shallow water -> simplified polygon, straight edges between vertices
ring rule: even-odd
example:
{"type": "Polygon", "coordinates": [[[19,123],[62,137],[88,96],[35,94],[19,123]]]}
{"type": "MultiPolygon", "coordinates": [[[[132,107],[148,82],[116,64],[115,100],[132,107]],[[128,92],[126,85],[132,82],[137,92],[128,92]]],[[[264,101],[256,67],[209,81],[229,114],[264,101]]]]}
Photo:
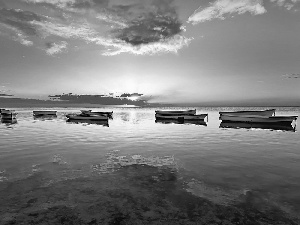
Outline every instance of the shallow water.
{"type": "MultiPolygon", "coordinates": [[[[86,179],[87,185],[93,176],[111,176],[127,177],[120,171],[137,166],[146,165],[152,168],[168,168],[172,171],[176,169],[176,186],[180,184],[185,192],[218,205],[225,206],[235,205],[250,193],[254,200],[261,206],[262,202],[266,202],[293,217],[300,215],[300,136],[298,131],[289,127],[260,127],[250,128],[245,125],[238,125],[243,128],[221,124],[218,118],[218,112],[228,110],[253,110],[258,108],[197,108],[197,113],[209,113],[207,124],[180,124],[155,122],[154,109],[148,108],[104,108],[108,111],[114,111],[112,120],[107,124],[74,123],[66,122],[66,114],[76,112],[80,109],[58,108],[57,117],[41,118],[34,118],[31,111],[36,109],[23,108],[15,110],[18,112],[17,120],[12,123],[0,123],[0,186],[6,190],[7,185],[29,185],[28,179],[44,180],[37,185],[45,188],[69,185],[66,181],[77,179],[86,179]]],[[[276,108],[276,115],[300,115],[300,108],[276,108]]],[[[151,174],[151,179],[156,182],[161,181],[160,175],[151,174]]],[[[8,221],[21,215],[9,214],[4,221],[8,221]]],[[[140,169],[140,176],[150,175],[148,170],[140,169]]],[[[135,178],[140,177],[137,169],[134,173],[135,178]]],[[[9,191],[11,198],[18,192],[9,191]]],[[[43,200],[37,200],[37,204],[41,205],[43,200]]],[[[1,213],[7,215],[4,208],[1,213]]],[[[285,224],[293,224],[291,221],[285,224]]],[[[178,110],[182,108],[173,108],[178,110]]]]}

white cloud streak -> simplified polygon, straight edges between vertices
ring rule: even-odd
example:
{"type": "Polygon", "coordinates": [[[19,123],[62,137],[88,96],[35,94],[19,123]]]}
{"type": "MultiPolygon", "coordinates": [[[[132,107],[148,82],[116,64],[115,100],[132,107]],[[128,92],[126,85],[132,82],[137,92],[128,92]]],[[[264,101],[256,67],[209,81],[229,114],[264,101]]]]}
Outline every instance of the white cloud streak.
{"type": "Polygon", "coordinates": [[[264,8],[262,0],[217,0],[205,8],[198,8],[194,13],[194,14],[189,17],[188,22],[194,24],[194,25],[202,22],[209,21],[215,19],[221,19],[221,20],[225,19],[226,15],[235,13],[242,14],[248,12],[254,15],[262,14],[266,12],[266,9],[264,8]]]}
{"type": "Polygon", "coordinates": [[[33,42],[27,39],[29,38],[22,32],[16,28],[0,22],[0,29],[1,27],[8,31],[9,32],[5,32],[1,33],[0,34],[4,35],[8,35],[11,39],[20,43],[23,45],[28,46],[32,46],[33,44],[33,42]]]}
{"type": "Polygon", "coordinates": [[[52,35],[67,39],[75,39],[84,41],[88,43],[93,43],[104,47],[107,49],[101,54],[107,56],[112,56],[117,55],[123,53],[128,53],[136,55],[153,55],[167,52],[174,53],[179,53],[177,52],[186,45],[187,47],[192,40],[192,38],[187,38],[181,35],[175,35],[174,37],[168,38],[163,41],[147,44],[142,44],[138,46],[134,46],[124,41],[119,40],[101,36],[94,30],[87,25],[89,24],[75,24],[68,26],[55,24],[50,22],[32,21],[31,24],[38,26],[40,31],[45,37],[52,35]]]}

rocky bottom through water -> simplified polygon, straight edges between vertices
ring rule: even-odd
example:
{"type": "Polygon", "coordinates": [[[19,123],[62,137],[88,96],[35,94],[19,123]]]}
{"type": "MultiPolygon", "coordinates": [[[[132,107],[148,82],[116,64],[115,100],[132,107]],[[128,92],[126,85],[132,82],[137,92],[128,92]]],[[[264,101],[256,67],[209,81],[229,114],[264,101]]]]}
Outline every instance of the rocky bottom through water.
{"type": "Polygon", "coordinates": [[[131,224],[201,224],[228,225],[232,224],[249,225],[261,224],[300,225],[300,220],[284,211],[279,206],[261,198],[255,191],[227,191],[203,185],[203,183],[192,178],[185,177],[176,164],[173,157],[157,158],[146,158],[139,156],[126,157],[111,153],[107,158],[106,162],[85,168],[74,168],[62,161],[59,156],[55,156],[54,161],[45,165],[33,165],[31,174],[27,178],[11,180],[2,172],[2,182],[0,182],[0,224],[77,224],[131,224]]]}

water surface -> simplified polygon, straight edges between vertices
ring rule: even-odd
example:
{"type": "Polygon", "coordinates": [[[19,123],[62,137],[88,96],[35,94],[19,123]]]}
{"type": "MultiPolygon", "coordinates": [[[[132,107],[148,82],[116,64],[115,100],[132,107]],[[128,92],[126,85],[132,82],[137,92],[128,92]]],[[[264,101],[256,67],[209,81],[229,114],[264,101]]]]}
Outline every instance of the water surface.
{"type": "MultiPolygon", "coordinates": [[[[241,203],[254,204],[253,209],[263,212],[276,208],[288,218],[300,215],[300,170],[299,133],[296,128],[277,126],[257,126],[252,128],[247,125],[222,125],[218,118],[218,111],[258,109],[256,108],[197,108],[197,113],[209,113],[208,121],[196,124],[184,124],[155,122],[154,109],[150,108],[106,108],[101,110],[114,111],[112,120],[107,123],[80,123],[66,122],[65,114],[80,112],[75,108],[57,108],[57,117],[36,118],[32,117],[32,111],[37,109],[24,108],[15,110],[18,112],[17,121],[0,124],[0,187],[7,191],[8,185],[14,186],[21,182],[23,186],[30,186],[30,182],[39,180],[37,186],[46,189],[50,192],[54,190],[63,193],[63,188],[75,183],[83,188],[90,184],[92,189],[99,179],[110,179],[117,176],[121,180],[116,183],[111,180],[100,190],[114,190],[120,201],[120,193],[124,193],[115,187],[107,184],[121,185],[135,195],[145,188],[133,190],[132,182],[145,179],[150,184],[162,182],[165,186],[152,187],[169,190],[168,182],[172,182],[173,190],[178,196],[183,195],[189,199],[190,195],[221,207],[235,207],[241,203]]],[[[277,108],[276,115],[299,115],[300,108],[277,108]]],[[[77,203],[70,198],[64,199],[64,206],[83,207],[82,203],[88,200],[77,199],[77,203]]],[[[10,214],[3,208],[1,213],[5,215],[5,221],[19,220],[20,214],[10,214]]],[[[38,198],[27,206],[32,210],[33,204],[38,208],[45,202],[38,198]]],[[[123,212],[123,221],[135,221],[130,213],[123,212]]],[[[15,198],[16,192],[9,191],[11,198],[15,198]]],[[[173,200],[168,200],[175,204],[177,198],[168,196],[173,200]]],[[[150,220],[149,224],[157,224],[157,220],[150,220]]],[[[151,212],[152,219],[158,217],[155,213],[151,212]]],[[[95,216],[95,224],[102,220],[95,216]]],[[[292,220],[284,222],[288,224],[294,224],[292,220]]],[[[113,223],[103,219],[102,223],[113,223]]],[[[177,111],[182,108],[172,108],[177,111]]],[[[76,218],[81,221],[86,221],[81,218],[76,218]]],[[[145,195],[152,195],[148,191],[145,195]]],[[[188,216],[189,222],[193,220],[188,216]]],[[[22,211],[23,215],[29,215],[22,211]]],[[[138,186],[143,186],[140,182],[138,186]]]]}

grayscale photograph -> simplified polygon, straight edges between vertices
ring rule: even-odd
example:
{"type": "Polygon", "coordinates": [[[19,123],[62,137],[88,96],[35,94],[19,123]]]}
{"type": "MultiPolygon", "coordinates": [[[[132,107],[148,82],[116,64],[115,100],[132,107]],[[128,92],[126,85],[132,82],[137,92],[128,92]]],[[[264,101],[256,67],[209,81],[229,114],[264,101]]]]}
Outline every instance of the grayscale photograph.
{"type": "Polygon", "coordinates": [[[0,225],[300,225],[300,136],[297,121],[300,111],[300,0],[0,0],[0,225]]]}

